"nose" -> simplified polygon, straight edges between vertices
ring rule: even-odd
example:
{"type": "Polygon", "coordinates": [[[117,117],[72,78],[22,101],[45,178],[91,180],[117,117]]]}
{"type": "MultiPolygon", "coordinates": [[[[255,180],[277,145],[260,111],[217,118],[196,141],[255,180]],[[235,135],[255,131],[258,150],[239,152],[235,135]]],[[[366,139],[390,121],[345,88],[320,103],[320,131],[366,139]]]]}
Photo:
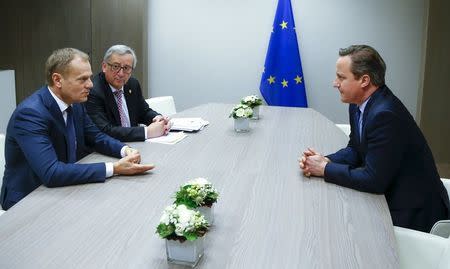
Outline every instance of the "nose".
{"type": "Polygon", "coordinates": [[[340,86],[339,82],[338,82],[336,78],[333,82],[333,87],[335,88],[339,88],[340,86]]]}
{"type": "Polygon", "coordinates": [[[125,73],[123,69],[124,68],[120,68],[117,73],[117,74],[121,76],[125,75],[125,73]]]}
{"type": "Polygon", "coordinates": [[[91,79],[89,78],[87,82],[86,88],[91,89],[93,87],[93,83],[91,79]]]}

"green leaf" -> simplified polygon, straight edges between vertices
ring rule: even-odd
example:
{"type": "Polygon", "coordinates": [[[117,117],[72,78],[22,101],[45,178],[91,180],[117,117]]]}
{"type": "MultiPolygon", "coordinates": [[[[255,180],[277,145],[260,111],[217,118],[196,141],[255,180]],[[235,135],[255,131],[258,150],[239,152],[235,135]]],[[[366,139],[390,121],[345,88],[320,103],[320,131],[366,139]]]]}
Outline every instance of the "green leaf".
{"type": "Polygon", "coordinates": [[[174,233],[175,229],[173,225],[167,225],[163,223],[160,223],[157,227],[156,233],[157,233],[161,236],[159,237],[165,238],[174,233]]]}
{"type": "Polygon", "coordinates": [[[184,233],[184,237],[185,236],[187,240],[192,241],[196,240],[198,237],[196,233],[189,232],[185,232],[187,233],[184,233]]]}

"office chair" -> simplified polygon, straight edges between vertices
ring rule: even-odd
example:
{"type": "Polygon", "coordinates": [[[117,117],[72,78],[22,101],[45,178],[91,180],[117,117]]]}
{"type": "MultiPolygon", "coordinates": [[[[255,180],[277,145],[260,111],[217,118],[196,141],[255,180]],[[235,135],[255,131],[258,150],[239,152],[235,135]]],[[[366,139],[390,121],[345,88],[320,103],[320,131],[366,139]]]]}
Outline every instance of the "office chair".
{"type": "MultiPolygon", "coordinates": [[[[0,190],[3,182],[3,177],[5,165],[5,153],[4,155],[5,147],[5,136],[4,134],[0,134],[0,190]]],[[[5,211],[2,210],[1,205],[0,206],[0,215],[4,213],[5,211]]]]}
{"type": "Polygon", "coordinates": [[[170,116],[174,114],[176,114],[176,109],[174,101],[173,96],[162,96],[160,97],[155,97],[148,99],[146,99],[146,101],[150,107],[151,108],[157,112],[165,116],[170,116]]]}
{"type": "MultiPolygon", "coordinates": [[[[433,226],[430,232],[432,234],[440,236],[445,238],[449,238],[450,234],[450,220],[443,220],[436,222],[433,226]]],[[[441,178],[449,196],[450,198],[450,179],[442,178],[441,178]]]]}
{"type": "Polygon", "coordinates": [[[351,131],[350,125],[348,124],[336,124],[336,126],[342,130],[346,135],[347,136],[349,136],[351,131]]]}
{"type": "Polygon", "coordinates": [[[394,232],[397,243],[400,266],[401,269],[421,269],[425,268],[450,269],[450,239],[443,238],[438,236],[410,229],[394,226],[394,232]]]}

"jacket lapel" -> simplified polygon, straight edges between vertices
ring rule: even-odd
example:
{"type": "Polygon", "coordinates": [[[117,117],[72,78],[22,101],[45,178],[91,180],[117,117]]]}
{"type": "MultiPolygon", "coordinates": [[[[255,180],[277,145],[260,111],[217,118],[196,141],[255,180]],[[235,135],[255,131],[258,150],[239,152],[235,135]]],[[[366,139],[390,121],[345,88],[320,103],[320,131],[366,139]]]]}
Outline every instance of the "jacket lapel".
{"type": "Polygon", "coordinates": [[[103,84],[103,90],[105,97],[105,102],[106,108],[113,116],[115,121],[114,124],[120,126],[121,126],[121,122],[117,104],[116,100],[113,94],[110,86],[106,80],[105,76],[103,72],[100,73],[100,78],[103,84]]]}
{"type": "Polygon", "coordinates": [[[137,104],[133,104],[132,98],[133,99],[134,92],[127,83],[124,86],[124,95],[126,102],[130,122],[130,126],[135,126],[137,125],[135,111],[133,108],[134,107],[132,106],[137,104]],[[130,103],[134,105],[132,105],[130,107],[130,103]]]}
{"type": "Polygon", "coordinates": [[[44,105],[48,110],[53,118],[55,122],[55,124],[60,132],[63,133],[67,142],[67,136],[64,118],[63,119],[62,113],[58,105],[52,95],[51,95],[47,86],[44,86],[40,91],[40,95],[42,96],[42,100],[44,105]]]}

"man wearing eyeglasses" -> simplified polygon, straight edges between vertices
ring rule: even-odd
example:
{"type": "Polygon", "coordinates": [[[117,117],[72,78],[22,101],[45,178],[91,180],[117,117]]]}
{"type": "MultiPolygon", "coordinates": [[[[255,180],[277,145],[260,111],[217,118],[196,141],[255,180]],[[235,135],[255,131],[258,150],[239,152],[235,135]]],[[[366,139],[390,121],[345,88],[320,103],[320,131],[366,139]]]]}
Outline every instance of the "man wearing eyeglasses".
{"type": "Polygon", "coordinates": [[[143,97],[141,88],[137,79],[131,77],[132,72],[135,67],[137,62],[135,53],[130,47],[123,45],[114,45],[106,51],[102,65],[102,71],[93,78],[93,87],[90,92],[86,106],[88,114],[99,129],[107,134],[124,142],[135,141],[143,141],[146,139],[161,136],[167,134],[170,128],[169,118],[161,115],[150,108],[143,97]],[[142,128],[139,124],[145,125],[142,128]]]}

